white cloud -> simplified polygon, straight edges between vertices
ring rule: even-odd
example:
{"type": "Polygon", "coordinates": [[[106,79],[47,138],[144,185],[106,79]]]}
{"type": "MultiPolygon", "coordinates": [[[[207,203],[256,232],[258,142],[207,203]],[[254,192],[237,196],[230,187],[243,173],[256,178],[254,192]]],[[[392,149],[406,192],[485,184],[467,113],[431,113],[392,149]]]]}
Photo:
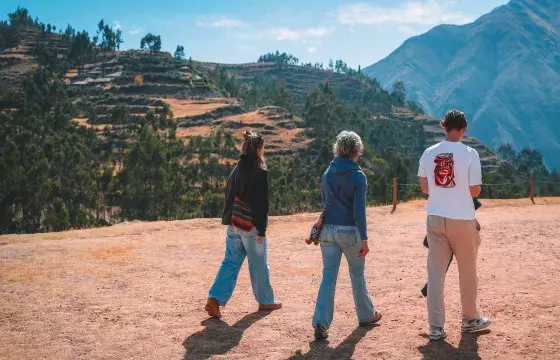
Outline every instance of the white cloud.
{"type": "Polygon", "coordinates": [[[238,39],[243,40],[247,40],[258,39],[263,37],[263,33],[256,33],[258,32],[250,33],[246,32],[244,33],[232,33],[227,35],[229,36],[238,39]]]}
{"type": "Polygon", "coordinates": [[[402,33],[409,36],[418,34],[418,31],[414,30],[412,27],[405,25],[401,25],[397,27],[397,30],[402,33]]]}
{"type": "Polygon", "coordinates": [[[311,53],[313,53],[317,51],[317,48],[315,47],[310,47],[309,49],[308,47],[308,52],[311,53]]]}
{"type": "Polygon", "coordinates": [[[132,28],[132,29],[128,31],[128,35],[129,34],[133,36],[137,35],[143,30],[140,28],[134,28],[136,27],[132,28]]]}
{"type": "Polygon", "coordinates": [[[114,20],[114,26],[115,30],[121,29],[121,25],[119,21],[118,20],[114,20]]]}
{"type": "Polygon", "coordinates": [[[285,40],[298,40],[303,37],[303,32],[289,29],[287,28],[276,28],[271,30],[271,32],[276,38],[276,39],[280,41],[285,40]]]}
{"type": "Polygon", "coordinates": [[[200,27],[215,28],[237,28],[242,27],[246,25],[243,21],[229,18],[221,16],[223,17],[202,17],[198,19],[196,25],[200,27]]]}
{"type": "Polygon", "coordinates": [[[289,40],[294,41],[307,38],[321,38],[325,36],[334,32],[334,27],[328,28],[321,26],[317,27],[300,30],[295,30],[287,28],[275,28],[271,29],[271,33],[280,41],[285,40],[289,40]]]}
{"type": "Polygon", "coordinates": [[[321,27],[311,28],[310,28],[306,30],[309,35],[310,36],[320,38],[325,36],[333,32],[335,27],[327,28],[320,26],[321,27]]]}
{"type": "Polygon", "coordinates": [[[235,46],[238,50],[246,52],[257,52],[257,49],[254,48],[246,45],[239,45],[239,44],[235,46]]]}
{"type": "Polygon", "coordinates": [[[473,20],[469,17],[460,13],[448,10],[448,1],[436,0],[427,0],[423,1],[409,1],[400,5],[390,7],[379,6],[363,3],[359,3],[340,7],[336,14],[339,23],[350,25],[360,24],[364,25],[387,24],[409,24],[432,25],[444,23],[464,24],[473,20]]]}

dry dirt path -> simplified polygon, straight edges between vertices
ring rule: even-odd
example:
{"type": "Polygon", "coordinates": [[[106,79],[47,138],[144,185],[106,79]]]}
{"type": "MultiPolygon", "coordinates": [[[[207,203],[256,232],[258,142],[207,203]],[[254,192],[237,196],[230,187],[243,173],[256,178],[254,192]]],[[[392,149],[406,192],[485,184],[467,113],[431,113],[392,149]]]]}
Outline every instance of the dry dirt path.
{"type": "Polygon", "coordinates": [[[371,208],[368,212],[372,251],[367,260],[367,281],[376,304],[384,313],[381,325],[368,331],[357,328],[347,266],[342,266],[337,289],[335,317],[329,343],[312,343],[311,315],[320,280],[321,262],[319,248],[305,246],[302,240],[316,215],[310,214],[272,218],[269,245],[272,282],[278,297],[286,304],[282,310],[267,315],[256,313],[245,263],[232,300],[223,312],[223,321],[209,320],[203,310],[207,292],[223,256],[224,228],[214,219],[120,225],[107,228],[51,234],[0,237],[0,359],[282,359],[327,358],[386,359],[559,359],[560,348],[560,199],[537,199],[537,205],[529,205],[528,200],[486,201],[478,216],[483,228],[479,262],[480,309],[495,321],[490,332],[480,336],[461,336],[457,268],[452,266],[447,280],[446,297],[449,339],[445,342],[430,344],[425,337],[427,313],[419,290],[425,281],[426,249],[421,245],[425,230],[425,218],[421,202],[400,205],[396,213],[390,215],[388,207],[371,208]]]}

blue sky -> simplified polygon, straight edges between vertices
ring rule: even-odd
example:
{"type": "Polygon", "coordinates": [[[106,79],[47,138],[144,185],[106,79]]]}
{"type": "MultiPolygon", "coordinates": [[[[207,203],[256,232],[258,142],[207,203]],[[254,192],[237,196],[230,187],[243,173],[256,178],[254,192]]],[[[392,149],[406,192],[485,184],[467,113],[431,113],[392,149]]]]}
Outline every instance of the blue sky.
{"type": "Polygon", "coordinates": [[[19,5],[28,9],[33,17],[38,16],[41,21],[65,28],[68,23],[78,30],[84,29],[93,34],[100,19],[122,29],[124,40],[123,48],[138,48],[142,36],[149,32],[161,35],[164,50],[172,52],[178,44],[184,45],[186,55],[198,60],[234,63],[255,61],[260,54],[277,50],[289,52],[306,62],[327,62],[329,58],[345,60],[352,67],[367,66],[385,57],[409,37],[420,34],[441,23],[463,24],[472,21],[496,7],[505,4],[507,0],[368,0],[362,1],[322,0],[286,0],[282,1],[260,0],[156,0],[101,0],[80,2],[75,0],[1,0],[0,13],[3,19],[19,5]]]}

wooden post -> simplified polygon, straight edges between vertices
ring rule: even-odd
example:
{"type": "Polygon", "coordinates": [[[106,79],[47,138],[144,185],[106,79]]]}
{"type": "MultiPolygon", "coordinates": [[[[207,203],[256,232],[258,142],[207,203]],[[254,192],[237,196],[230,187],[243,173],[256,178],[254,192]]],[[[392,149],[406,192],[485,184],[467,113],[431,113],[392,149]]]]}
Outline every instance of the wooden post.
{"type": "Polygon", "coordinates": [[[530,200],[531,200],[534,205],[535,203],[534,199],[535,195],[535,181],[534,177],[531,177],[529,183],[530,181],[530,200]]]}
{"type": "Polygon", "coordinates": [[[397,179],[395,178],[393,178],[392,185],[392,203],[393,207],[391,213],[395,212],[396,211],[397,203],[397,179]]]}

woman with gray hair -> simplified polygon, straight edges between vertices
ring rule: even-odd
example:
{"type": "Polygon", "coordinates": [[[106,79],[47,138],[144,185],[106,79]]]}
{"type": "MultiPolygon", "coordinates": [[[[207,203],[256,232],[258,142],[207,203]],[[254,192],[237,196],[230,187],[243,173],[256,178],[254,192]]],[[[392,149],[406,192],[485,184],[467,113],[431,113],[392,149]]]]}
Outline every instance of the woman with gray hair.
{"type": "Polygon", "coordinates": [[[361,138],[355,132],[343,131],[337,136],[334,148],[334,158],[323,175],[321,181],[323,209],[325,209],[322,228],[319,239],[323,262],[323,273],[312,323],[315,329],[315,339],[320,340],[326,339],[333,317],[335,290],[342,254],[344,254],[348,262],[355,306],[360,326],[372,326],[381,319],[381,313],[375,309],[367,289],[364,273],[365,263],[365,258],[369,251],[366,218],[366,203],[367,181],[366,177],[357,163],[358,159],[364,148],[361,138]]]}

